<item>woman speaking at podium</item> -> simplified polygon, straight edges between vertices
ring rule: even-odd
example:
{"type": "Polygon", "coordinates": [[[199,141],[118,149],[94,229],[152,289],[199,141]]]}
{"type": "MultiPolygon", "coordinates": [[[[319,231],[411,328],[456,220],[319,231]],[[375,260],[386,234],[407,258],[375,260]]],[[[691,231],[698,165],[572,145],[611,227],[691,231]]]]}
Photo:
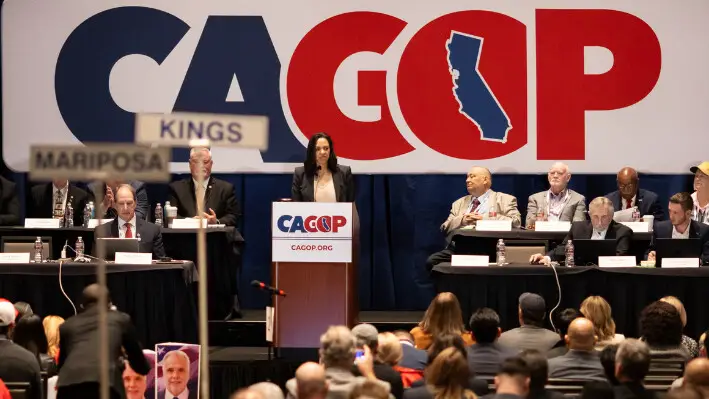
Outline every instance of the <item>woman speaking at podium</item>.
{"type": "Polygon", "coordinates": [[[338,165],[331,137],[325,133],[317,133],[310,138],[307,148],[306,158],[303,166],[295,167],[292,186],[292,200],[299,202],[354,202],[355,198],[354,180],[349,166],[338,165]]]}

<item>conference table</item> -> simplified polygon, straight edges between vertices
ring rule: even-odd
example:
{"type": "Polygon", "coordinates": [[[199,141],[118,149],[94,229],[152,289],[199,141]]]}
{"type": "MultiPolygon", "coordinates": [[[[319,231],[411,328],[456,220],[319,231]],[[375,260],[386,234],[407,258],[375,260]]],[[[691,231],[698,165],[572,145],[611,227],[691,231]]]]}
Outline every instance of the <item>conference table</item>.
{"type": "MultiPolygon", "coordinates": [[[[233,296],[237,295],[237,279],[241,264],[241,248],[245,242],[238,229],[231,226],[206,228],[207,246],[208,309],[208,316],[210,320],[223,319],[230,310],[233,302],[233,296]]],[[[46,241],[51,241],[51,259],[59,259],[62,247],[66,241],[73,248],[80,235],[85,243],[85,253],[93,254],[94,236],[93,228],[78,227],[53,229],[47,228],[1,227],[0,232],[0,237],[42,237],[46,241]]],[[[166,255],[174,259],[187,260],[197,263],[196,235],[198,229],[185,229],[163,228],[162,234],[166,255]]],[[[69,249],[68,256],[73,255],[69,249]]]]}
{"type": "Polygon", "coordinates": [[[631,337],[637,337],[639,316],[643,308],[650,303],[668,295],[677,296],[684,304],[689,318],[684,333],[696,339],[709,328],[709,313],[705,311],[709,281],[709,267],[697,268],[654,268],[638,267],[616,268],[601,268],[593,266],[573,267],[551,267],[517,264],[482,267],[454,267],[447,263],[442,263],[434,267],[436,292],[452,292],[459,298],[466,324],[473,312],[480,307],[490,307],[500,314],[502,331],[518,327],[518,297],[525,292],[534,292],[543,296],[549,312],[561,301],[556,313],[566,308],[579,309],[581,302],[590,295],[600,295],[610,303],[618,332],[631,337]],[[561,296],[559,300],[559,291],[554,270],[558,275],[561,296]]]}
{"type": "MultiPolygon", "coordinates": [[[[146,348],[153,348],[156,343],[169,342],[197,343],[197,312],[191,286],[199,278],[193,262],[185,261],[162,264],[138,265],[106,263],[107,285],[113,303],[119,310],[130,314],[141,342],[146,348]]],[[[83,288],[96,281],[97,263],[64,263],[60,266],[58,262],[40,263],[0,264],[0,296],[13,302],[22,301],[30,303],[35,313],[41,316],[58,315],[66,319],[74,314],[74,308],[64,294],[69,297],[79,312],[83,288]]]]}

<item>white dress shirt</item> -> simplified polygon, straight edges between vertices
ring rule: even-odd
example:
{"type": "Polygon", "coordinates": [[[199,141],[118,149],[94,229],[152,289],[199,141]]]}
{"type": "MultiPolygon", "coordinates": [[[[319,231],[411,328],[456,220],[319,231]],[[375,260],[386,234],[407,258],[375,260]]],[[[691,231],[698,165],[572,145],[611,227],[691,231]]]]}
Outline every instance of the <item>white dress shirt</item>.
{"type": "Polygon", "coordinates": [[[681,233],[675,228],[677,227],[673,225],[672,235],[671,239],[689,239],[690,225],[688,225],[684,232],[685,233],[681,233]]]}
{"type": "Polygon", "coordinates": [[[637,193],[631,200],[630,206],[628,206],[627,200],[621,197],[620,199],[621,201],[621,210],[630,209],[631,209],[636,206],[636,201],[637,193]]]}
{"type": "Polygon", "coordinates": [[[607,229],[601,231],[594,229],[593,230],[593,231],[591,239],[594,240],[604,240],[607,233],[607,229]]]}
{"type": "Polygon", "coordinates": [[[189,397],[189,389],[185,388],[179,395],[175,395],[168,390],[165,391],[165,399],[172,399],[176,398],[181,399],[188,399],[189,397]]]}
{"type": "Polygon", "coordinates": [[[126,229],[126,224],[130,224],[131,226],[132,238],[137,238],[137,232],[136,219],[135,214],[131,220],[127,222],[122,219],[118,216],[118,222],[119,226],[118,230],[119,234],[119,238],[125,238],[126,229]]]}

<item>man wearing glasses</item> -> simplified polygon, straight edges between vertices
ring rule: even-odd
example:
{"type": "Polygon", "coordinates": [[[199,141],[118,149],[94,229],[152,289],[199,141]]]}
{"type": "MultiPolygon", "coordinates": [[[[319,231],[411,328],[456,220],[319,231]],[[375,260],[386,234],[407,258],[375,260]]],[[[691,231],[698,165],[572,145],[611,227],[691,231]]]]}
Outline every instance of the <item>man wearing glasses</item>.
{"type": "Polygon", "coordinates": [[[658,195],[651,191],[639,188],[639,179],[638,172],[634,169],[630,167],[625,167],[617,173],[617,180],[618,190],[605,195],[613,204],[616,211],[620,211],[637,207],[641,216],[648,215],[653,215],[655,221],[664,220],[664,211],[658,200],[658,195]]]}
{"type": "Polygon", "coordinates": [[[694,209],[692,213],[692,220],[702,223],[709,224],[709,161],[705,161],[698,165],[690,168],[690,171],[695,174],[694,181],[694,186],[695,192],[691,196],[694,202],[694,209]]]}

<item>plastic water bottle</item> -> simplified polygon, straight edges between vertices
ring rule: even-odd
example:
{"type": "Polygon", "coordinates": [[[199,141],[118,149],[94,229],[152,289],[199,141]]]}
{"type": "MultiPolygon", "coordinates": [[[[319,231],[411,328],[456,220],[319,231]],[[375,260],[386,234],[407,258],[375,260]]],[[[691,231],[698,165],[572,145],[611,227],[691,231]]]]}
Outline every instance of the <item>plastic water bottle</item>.
{"type": "Polygon", "coordinates": [[[164,206],[163,209],[163,227],[166,227],[167,225],[168,219],[169,213],[168,215],[168,210],[171,205],[169,201],[166,201],[164,206]]]}
{"type": "Polygon", "coordinates": [[[84,228],[89,226],[89,222],[91,218],[91,206],[88,202],[84,207],[83,214],[83,224],[84,228]]]}
{"type": "Polygon", "coordinates": [[[81,236],[79,236],[77,240],[75,245],[76,257],[78,259],[83,259],[84,257],[84,242],[81,236]]]}
{"type": "Polygon", "coordinates": [[[43,253],[42,255],[43,247],[43,243],[41,237],[37,237],[34,246],[34,262],[37,263],[42,263],[43,259],[43,253]]]}
{"type": "Polygon", "coordinates": [[[633,222],[637,222],[639,221],[641,217],[638,207],[637,206],[633,208],[632,216],[632,220],[633,222]]]}
{"type": "Polygon", "coordinates": [[[90,219],[95,219],[95,206],[93,201],[90,201],[89,203],[90,215],[90,219]]]}
{"type": "Polygon", "coordinates": [[[73,214],[74,212],[73,208],[71,204],[71,198],[67,203],[64,216],[65,221],[64,226],[65,227],[70,228],[74,226],[73,214]]]}
{"type": "Polygon", "coordinates": [[[565,263],[567,267],[571,267],[575,266],[574,259],[574,246],[572,240],[568,240],[565,247],[565,263]]]}
{"type": "Polygon", "coordinates": [[[496,263],[498,266],[502,266],[506,264],[506,247],[504,242],[503,239],[499,239],[496,248],[496,263]]]}
{"type": "Polygon", "coordinates": [[[162,227],[163,225],[163,209],[160,203],[157,203],[155,210],[155,224],[162,227]]]}

